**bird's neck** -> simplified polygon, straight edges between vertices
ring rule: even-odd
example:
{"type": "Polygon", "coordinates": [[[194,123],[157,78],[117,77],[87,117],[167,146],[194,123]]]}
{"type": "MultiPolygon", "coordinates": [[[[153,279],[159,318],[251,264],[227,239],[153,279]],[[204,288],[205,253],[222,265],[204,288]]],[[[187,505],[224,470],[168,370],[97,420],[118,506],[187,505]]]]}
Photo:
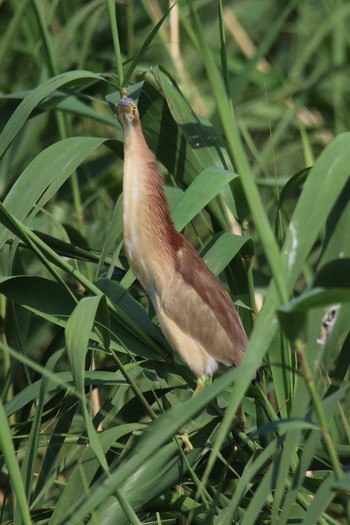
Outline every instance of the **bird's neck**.
{"type": "Polygon", "coordinates": [[[134,272],[146,290],[150,293],[150,287],[156,285],[157,276],[172,265],[181,237],[173,226],[164,192],[164,184],[162,175],[158,169],[154,155],[148,147],[144,138],[140,124],[136,126],[131,126],[124,132],[124,162],[123,205],[124,242],[128,259],[134,272]]]}

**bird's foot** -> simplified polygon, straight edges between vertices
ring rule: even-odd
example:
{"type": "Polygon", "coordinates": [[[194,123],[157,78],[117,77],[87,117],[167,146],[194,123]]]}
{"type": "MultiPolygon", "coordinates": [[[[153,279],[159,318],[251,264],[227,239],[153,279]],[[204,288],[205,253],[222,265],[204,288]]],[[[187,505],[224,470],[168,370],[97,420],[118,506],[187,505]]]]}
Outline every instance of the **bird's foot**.
{"type": "Polygon", "coordinates": [[[181,429],[179,432],[179,434],[183,442],[184,449],[185,455],[193,450],[193,446],[189,438],[188,433],[186,429],[181,429]]]}
{"type": "Polygon", "coordinates": [[[236,430],[240,432],[246,432],[246,420],[242,404],[241,403],[236,414],[233,421],[233,425],[236,430]]]}
{"type": "Polygon", "coordinates": [[[205,387],[207,380],[206,376],[201,376],[197,378],[197,384],[195,389],[193,395],[194,396],[200,393],[205,387]]]}

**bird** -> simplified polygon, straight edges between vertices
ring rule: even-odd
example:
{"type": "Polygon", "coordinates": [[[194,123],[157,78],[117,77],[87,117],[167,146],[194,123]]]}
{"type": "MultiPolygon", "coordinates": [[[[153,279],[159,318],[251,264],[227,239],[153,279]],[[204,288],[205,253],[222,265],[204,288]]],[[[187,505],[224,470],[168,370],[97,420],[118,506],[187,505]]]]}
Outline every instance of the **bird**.
{"type": "Polygon", "coordinates": [[[228,293],[220,281],[209,269],[194,248],[182,234],[176,230],[172,221],[164,189],[164,178],[158,167],[155,156],[148,146],[143,133],[137,104],[132,98],[124,97],[116,105],[116,116],[123,130],[124,136],[123,201],[123,238],[126,255],[132,271],[146,292],[154,307],[161,330],[170,344],[196,376],[198,385],[204,384],[207,378],[212,376],[220,364],[235,368],[241,363],[247,344],[247,336],[237,310],[228,293]]]}

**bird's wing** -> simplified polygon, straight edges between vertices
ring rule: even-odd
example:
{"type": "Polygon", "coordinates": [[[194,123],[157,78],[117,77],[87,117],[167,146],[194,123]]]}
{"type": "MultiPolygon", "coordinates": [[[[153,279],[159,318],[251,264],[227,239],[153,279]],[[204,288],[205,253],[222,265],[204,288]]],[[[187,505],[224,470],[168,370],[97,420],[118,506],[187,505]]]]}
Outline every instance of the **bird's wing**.
{"type": "Polygon", "coordinates": [[[182,246],[177,250],[174,275],[169,285],[164,287],[160,295],[160,306],[165,315],[174,322],[179,329],[196,341],[213,358],[227,365],[239,365],[247,343],[246,335],[239,316],[228,294],[220,282],[210,271],[191,245],[184,239],[182,246]]]}

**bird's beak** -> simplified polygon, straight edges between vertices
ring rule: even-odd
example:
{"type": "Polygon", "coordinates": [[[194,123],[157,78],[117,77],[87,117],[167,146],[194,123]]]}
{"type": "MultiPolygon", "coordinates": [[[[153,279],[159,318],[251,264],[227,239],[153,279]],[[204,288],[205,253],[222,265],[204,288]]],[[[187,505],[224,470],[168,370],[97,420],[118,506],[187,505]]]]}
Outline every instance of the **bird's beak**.
{"type": "Polygon", "coordinates": [[[130,98],[124,98],[115,106],[116,110],[116,116],[118,120],[123,126],[131,124],[135,118],[137,113],[137,108],[136,104],[134,100],[130,98]]]}

